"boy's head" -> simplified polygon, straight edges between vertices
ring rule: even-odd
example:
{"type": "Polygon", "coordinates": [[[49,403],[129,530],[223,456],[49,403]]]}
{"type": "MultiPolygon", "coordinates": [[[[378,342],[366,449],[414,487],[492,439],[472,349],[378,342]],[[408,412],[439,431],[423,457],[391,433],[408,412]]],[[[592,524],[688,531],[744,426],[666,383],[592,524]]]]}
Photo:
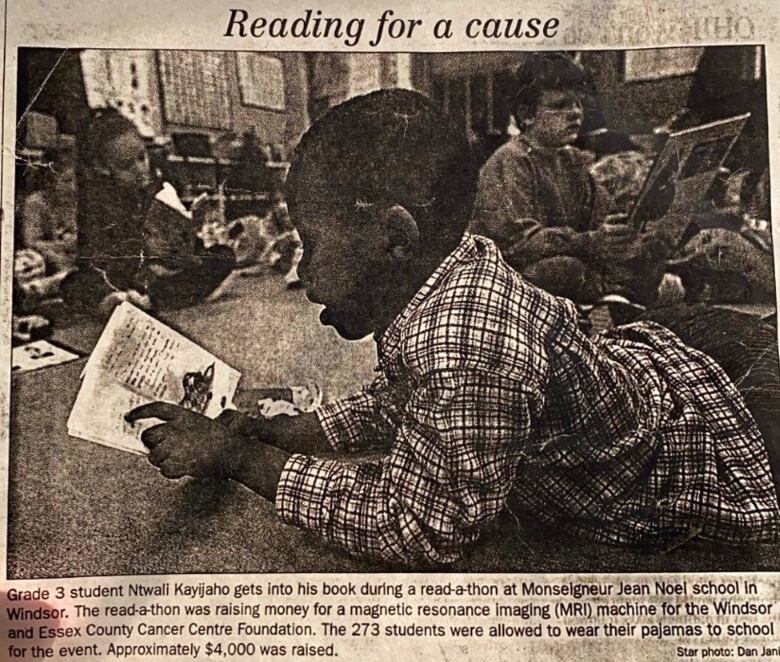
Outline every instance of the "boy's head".
{"type": "Polygon", "coordinates": [[[148,154],[144,143],[135,125],[115,109],[105,108],[94,111],[81,138],[80,151],[82,168],[91,173],[99,173],[109,177],[120,188],[134,191],[143,190],[152,183],[148,154]]]}
{"type": "Polygon", "coordinates": [[[586,73],[563,53],[531,53],[515,73],[512,111],[518,127],[522,132],[542,147],[555,148],[570,144],[577,139],[584,118],[583,101],[588,91],[589,83],[586,73]]]}
{"type": "Polygon", "coordinates": [[[352,99],[330,110],[311,127],[301,140],[287,179],[287,196],[290,215],[304,242],[304,254],[298,271],[312,301],[326,305],[320,319],[333,325],[344,337],[361,337],[379,329],[384,312],[399,307],[410,286],[429,265],[436,265],[459,243],[471,214],[476,185],[476,174],[467,138],[423,96],[408,90],[384,90],[352,99]]]}

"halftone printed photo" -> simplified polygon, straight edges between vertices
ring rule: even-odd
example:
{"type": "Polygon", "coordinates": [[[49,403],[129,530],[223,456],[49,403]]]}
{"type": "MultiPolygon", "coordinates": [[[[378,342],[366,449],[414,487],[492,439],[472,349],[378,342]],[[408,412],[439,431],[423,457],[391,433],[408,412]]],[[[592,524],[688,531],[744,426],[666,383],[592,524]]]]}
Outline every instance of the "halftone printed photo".
{"type": "Polygon", "coordinates": [[[14,578],[130,574],[414,570],[574,572],[778,569],[780,431],[764,48],[757,45],[636,50],[425,53],[258,52],[20,48],[18,54],[13,300],[14,346],[44,342],[75,352],[73,360],[12,376],[7,575],[14,578]]]}
{"type": "Polygon", "coordinates": [[[780,13],[770,0],[698,3],[646,0],[470,5],[451,0],[387,4],[141,0],[0,0],[3,65],[0,260],[0,504],[0,660],[171,660],[614,660],[780,660],[780,366],[773,216],[777,218],[780,13]]]}

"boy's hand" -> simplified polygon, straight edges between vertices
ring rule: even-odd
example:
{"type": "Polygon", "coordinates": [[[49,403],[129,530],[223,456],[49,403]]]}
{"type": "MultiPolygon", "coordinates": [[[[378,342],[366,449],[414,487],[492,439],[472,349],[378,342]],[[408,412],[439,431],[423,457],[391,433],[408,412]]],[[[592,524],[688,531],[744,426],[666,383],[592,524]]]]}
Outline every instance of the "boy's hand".
{"type": "Polygon", "coordinates": [[[150,450],[148,460],[159,469],[162,475],[172,479],[185,476],[229,478],[235,477],[242,463],[246,447],[244,437],[222,424],[190,410],[164,402],[155,402],[140,406],[126,414],[125,419],[132,424],[141,419],[156,418],[166,422],[151,427],[142,433],[141,439],[150,450]]]}
{"type": "Polygon", "coordinates": [[[152,309],[152,305],[150,297],[146,294],[142,294],[135,290],[127,290],[127,300],[137,307],[143,310],[148,311],[152,309]]]}

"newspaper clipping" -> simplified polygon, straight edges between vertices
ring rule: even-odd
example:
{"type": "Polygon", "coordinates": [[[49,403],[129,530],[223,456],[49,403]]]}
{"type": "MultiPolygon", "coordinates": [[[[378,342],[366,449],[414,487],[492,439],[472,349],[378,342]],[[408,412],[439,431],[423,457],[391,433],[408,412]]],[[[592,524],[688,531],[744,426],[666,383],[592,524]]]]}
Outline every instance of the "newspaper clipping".
{"type": "Polygon", "coordinates": [[[0,305],[0,660],[434,659],[451,660],[780,660],[780,375],[773,217],[779,215],[780,7],[769,0],[690,2],[659,0],[457,3],[191,1],[3,0],[2,209],[0,305]]]}

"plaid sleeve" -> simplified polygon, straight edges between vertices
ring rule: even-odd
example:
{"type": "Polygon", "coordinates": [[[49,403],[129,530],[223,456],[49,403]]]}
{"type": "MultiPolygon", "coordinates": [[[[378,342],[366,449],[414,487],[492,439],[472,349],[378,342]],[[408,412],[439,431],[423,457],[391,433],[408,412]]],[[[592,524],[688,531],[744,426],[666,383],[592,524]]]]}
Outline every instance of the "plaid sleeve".
{"type": "Polygon", "coordinates": [[[477,538],[480,526],[494,518],[504,508],[504,499],[512,486],[525,441],[530,431],[529,394],[517,381],[476,370],[442,370],[428,376],[409,401],[404,422],[398,429],[391,453],[381,461],[356,465],[296,455],[288,459],[277,489],[276,506],[278,514],[286,522],[314,530],[328,540],[356,554],[412,564],[449,563],[460,557],[462,545],[477,538]]]}
{"type": "Polygon", "coordinates": [[[365,445],[369,445],[368,438],[364,433],[367,427],[367,419],[373,411],[373,398],[370,393],[364,392],[323,405],[315,411],[320,424],[332,448],[337,451],[346,452],[357,450],[365,445]]]}
{"type": "Polygon", "coordinates": [[[316,412],[320,424],[332,448],[337,451],[347,453],[354,452],[371,447],[385,445],[391,441],[393,424],[387,420],[391,415],[383,401],[381,394],[382,388],[378,378],[374,383],[356,394],[322,406],[316,412]]]}

